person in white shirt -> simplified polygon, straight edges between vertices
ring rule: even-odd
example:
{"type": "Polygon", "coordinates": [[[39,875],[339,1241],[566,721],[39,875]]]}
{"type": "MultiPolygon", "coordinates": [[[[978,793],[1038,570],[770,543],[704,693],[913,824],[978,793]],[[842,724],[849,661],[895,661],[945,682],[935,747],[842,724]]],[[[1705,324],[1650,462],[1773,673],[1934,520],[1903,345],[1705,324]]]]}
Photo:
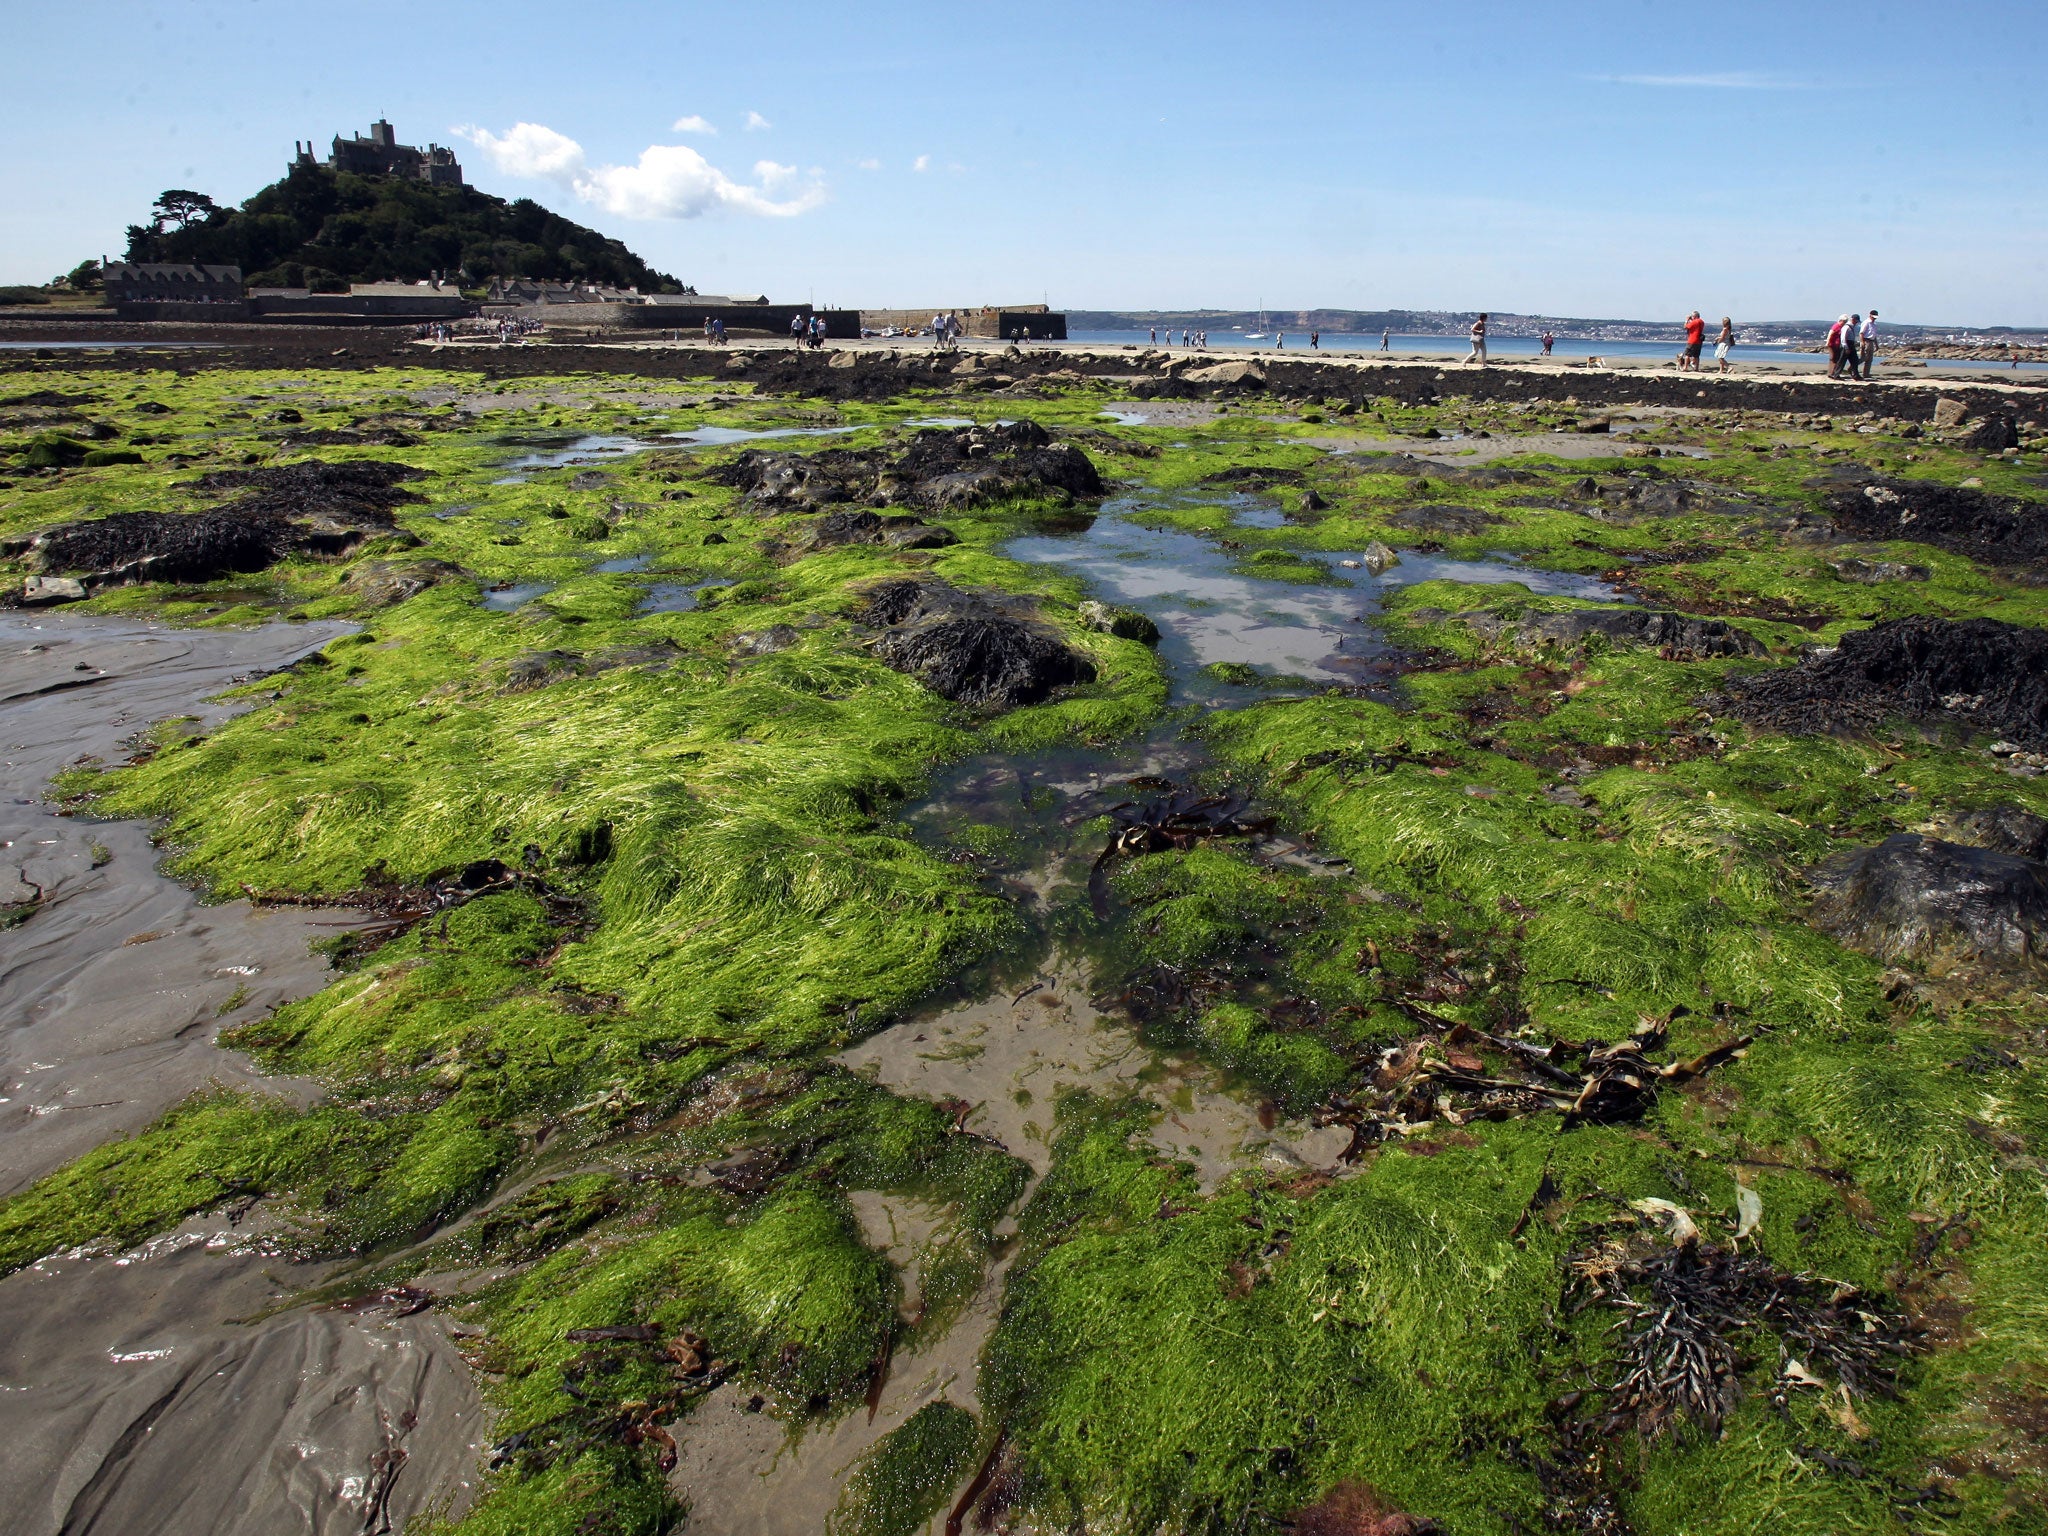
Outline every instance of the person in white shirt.
{"type": "Polygon", "coordinates": [[[1870,379],[1877,354],[1877,344],[1876,335],[1878,312],[1874,308],[1869,311],[1868,316],[1861,329],[1862,377],[1866,380],[1870,379]]]}

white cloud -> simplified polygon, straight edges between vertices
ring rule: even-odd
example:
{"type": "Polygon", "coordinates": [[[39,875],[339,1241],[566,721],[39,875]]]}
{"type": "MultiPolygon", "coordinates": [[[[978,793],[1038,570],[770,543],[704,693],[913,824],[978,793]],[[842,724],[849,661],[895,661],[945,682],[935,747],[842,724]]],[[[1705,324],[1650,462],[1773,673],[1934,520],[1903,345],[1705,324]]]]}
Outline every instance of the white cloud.
{"type": "Polygon", "coordinates": [[[931,164],[931,156],[927,154],[921,154],[914,160],[912,168],[915,172],[924,173],[929,171],[931,164]]]}
{"type": "Polygon", "coordinates": [[[635,166],[599,166],[578,177],[574,184],[578,197],[615,214],[634,219],[693,218],[715,209],[730,209],[763,216],[788,217],[807,211],[823,201],[823,187],[815,184],[778,201],[768,184],[756,188],[732,180],[688,146],[656,144],[643,150],[635,166]]]}
{"type": "Polygon", "coordinates": [[[718,134],[718,129],[702,116],[693,114],[678,118],[672,125],[672,131],[686,133],[713,135],[718,134]]]}
{"type": "Polygon", "coordinates": [[[746,115],[745,128],[749,131],[760,131],[770,129],[772,125],[769,120],[758,112],[750,110],[746,115]]]}
{"type": "Polygon", "coordinates": [[[880,171],[882,162],[875,158],[865,158],[857,162],[857,168],[866,171],[880,171]]]}
{"type": "Polygon", "coordinates": [[[735,181],[687,145],[651,145],[642,151],[635,165],[590,165],[579,143],[543,125],[521,122],[501,136],[471,125],[454,132],[483,151],[499,171],[515,177],[551,180],[569,188],[581,201],[618,216],[633,219],[695,218],[712,211],[728,210],[768,217],[790,217],[805,212],[823,202],[826,193],[821,178],[798,187],[796,168],[762,159],[754,168],[758,186],[735,181]]]}
{"type": "Polygon", "coordinates": [[[1609,83],[1665,88],[1757,90],[1796,90],[1813,88],[1807,83],[1754,72],[1737,71],[1732,72],[1679,75],[1625,75],[1599,76],[1591,78],[1609,83]]]}
{"type": "Polygon", "coordinates": [[[576,141],[540,124],[520,122],[501,137],[474,125],[458,126],[452,132],[481,149],[501,173],[527,179],[567,180],[582,170],[584,159],[582,148],[576,141]]]}

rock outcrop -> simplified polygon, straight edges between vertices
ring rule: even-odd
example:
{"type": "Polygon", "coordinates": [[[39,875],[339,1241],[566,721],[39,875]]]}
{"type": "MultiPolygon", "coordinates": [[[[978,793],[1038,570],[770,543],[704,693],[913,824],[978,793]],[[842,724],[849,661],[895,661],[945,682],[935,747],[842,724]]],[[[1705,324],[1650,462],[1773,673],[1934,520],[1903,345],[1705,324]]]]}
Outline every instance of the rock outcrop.
{"type": "Polygon", "coordinates": [[[1753,724],[1797,735],[1875,730],[1893,717],[1955,725],[1997,734],[2033,751],[2048,750],[2048,631],[1984,618],[1955,620],[1911,616],[1845,634],[1837,648],[1810,656],[1792,666],[1731,679],[1707,707],[1753,724]]]}
{"type": "Polygon", "coordinates": [[[1904,832],[1874,847],[1854,850],[1821,864],[1808,877],[1821,893],[1810,914],[1811,921],[1846,944],[1883,959],[1967,957],[2006,962],[2041,960],[2048,951],[2048,866],[2034,859],[1904,832]]]}
{"type": "Polygon", "coordinates": [[[1088,659],[1072,650],[1051,627],[1032,617],[1027,602],[999,594],[964,590],[931,578],[897,578],[868,589],[859,617],[883,631],[871,644],[876,657],[951,701],[1000,710],[1041,701],[1060,687],[1094,680],[1097,671],[1088,659]]]}
{"type": "Polygon", "coordinates": [[[843,504],[873,507],[907,506],[934,512],[958,511],[1011,499],[1091,500],[1106,493],[1098,471],[1084,452],[1070,444],[1057,443],[1035,422],[1023,421],[1003,425],[919,432],[903,451],[830,449],[808,454],[748,449],[712,476],[743,491],[747,506],[761,512],[806,512],[843,504]]]}

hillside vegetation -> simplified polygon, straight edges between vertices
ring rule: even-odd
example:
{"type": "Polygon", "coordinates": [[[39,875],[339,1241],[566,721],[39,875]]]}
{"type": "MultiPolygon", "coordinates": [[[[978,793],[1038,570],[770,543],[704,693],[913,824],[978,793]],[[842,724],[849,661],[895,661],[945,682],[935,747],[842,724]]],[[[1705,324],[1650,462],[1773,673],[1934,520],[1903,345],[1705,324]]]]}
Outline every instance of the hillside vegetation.
{"type": "Polygon", "coordinates": [[[420,279],[440,271],[479,284],[494,276],[586,281],[664,292],[682,291],[677,279],[652,269],[621,242],[556,215],[528,198],[510,202],[472,188],[438,186],[394,178],[337,172],[323,166],[298,166],[235,208],[218,206],[200,194],[166,193],[157,204],[155,221],[128,229],[128,259],[137,261],[239,264],[251,285],[340,289],[353,282],[420,279]]]}

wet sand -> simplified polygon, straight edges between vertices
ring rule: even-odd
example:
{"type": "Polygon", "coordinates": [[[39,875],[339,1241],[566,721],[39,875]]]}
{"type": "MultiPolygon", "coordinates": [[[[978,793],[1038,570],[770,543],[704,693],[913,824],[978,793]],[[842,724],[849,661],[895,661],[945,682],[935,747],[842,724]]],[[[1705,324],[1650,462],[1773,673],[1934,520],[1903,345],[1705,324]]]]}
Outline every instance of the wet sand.
{"type": "Polygon", "coordinates": [[[432,1314],[297,1310],[242,1324],[321,1278],[322,1270],[287,1265],[258,1237],[237,1234],[220,1218],[201,1218],[127,1253],[58,1255],[0,1282],[0,1473],[13,1507],[6,1529],[21,1536],[361,1536],[402,1530],[410,1515],[437,1504],[460,1506],[474,1481],[484,1416],[468,1372],[432,1314]]]}
{"type": "MultiPolygon", "coordinates": [[[[465,1366],[433,1316],[296,1310],[248,1323],[328,1272],[287,1266],[265,1242],[209,1216],[131,1251],[60,1254],[0,1281],[0,1482],[11,1494],[10,1532],[263,1536],[396,1531],[413,1511],[465,1496],[483,1416],[465,1366]]],[[[357,921],[350,913],[201,904],[197,894],[160,873],[145,824],[59,817],[41,797],[50,777],[85,754],[118,761],[124,740],[154,721],[187,715],[208,729],[236,710],[211,698],[237,681],[279,668],[347,630],[342,624],[270,625],[251,630],[193,630],[82,615],[3,613],[0,629],[0,902],[33,909],[0,942],[0,1193],[13,1191],[98,1145],[139,1128],[192,1092],[216,1082],[310,1097],[311,1085],[262,1078],[246,1060],[214,1044],[218,1029],[319,989],[330,975],[307,945],[357,921]]]]}
{"type": "Polygon", "coordinates": [[[104,1141],[134,1131],[210,1081],[246,1084],[257,1076],[242,1058],[213,1045],[218,1029],[325,986],[326,962],[308,953],[309,943],[356,921],[349,913],[202,904],[196,893],[161,874],[146,824],[61,817],[41,798],[51,776],[86,755],[119,762],[125,740],[157,720],[190,715],[208,729],[235,711],[207,700],[239,679],[274,670],[347,631],[341,624],[272,625],[258,630],[183,630],[125,620],[58,614],[0,613],[0,903],[38,903],[0,942],[0,1194],[10,1193],[104,1141]]]}

